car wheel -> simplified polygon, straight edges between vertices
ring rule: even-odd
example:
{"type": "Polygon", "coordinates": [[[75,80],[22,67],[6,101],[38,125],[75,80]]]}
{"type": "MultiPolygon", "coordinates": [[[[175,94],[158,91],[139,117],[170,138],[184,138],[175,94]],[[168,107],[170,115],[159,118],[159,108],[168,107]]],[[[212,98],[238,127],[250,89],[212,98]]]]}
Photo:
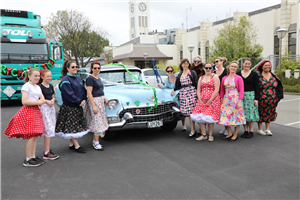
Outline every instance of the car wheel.
{"type": "Polygon", "coordinates": [[[117,133],[116,131],[104,131],[106,132],[101,132],[100,135],[101,139],[106,140],[111,140],[115,138],[117,133]]]}
{"type": "Polygon", "coordinates": [[[171,123],[167,123],[162,126],[161,125],[161,129],[168,131],[171,131],[176,128],[177,124],[177,121],[171,123]]]}

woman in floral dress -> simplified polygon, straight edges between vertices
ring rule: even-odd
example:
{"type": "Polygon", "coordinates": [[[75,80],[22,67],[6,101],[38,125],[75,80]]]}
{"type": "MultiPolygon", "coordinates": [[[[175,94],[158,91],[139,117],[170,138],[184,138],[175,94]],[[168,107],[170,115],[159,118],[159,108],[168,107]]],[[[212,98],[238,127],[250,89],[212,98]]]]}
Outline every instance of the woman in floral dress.
{"type": "Polygon", "coordinates": [[[191,131],[186,138],[191,138],[196,136],[195,131],[195,124],[192,120],[190,116],[196,104],[197,96],[196,91],[198,82],[197,75],[195,71],[191,70],[191,64],[190,64],[188,59],[184,58],[179,65],[179,67],[181,72],[179,74],[176,78],[175,86],[172,90],[171,92],[171,96],[173,96],[175,90],[180,90],[179,92],[180,110],[182,114],[189,117],[190,122],[191,126],[191,131]]]}
{"type": "Polygon", "coordinates": [[[220,98],[222,98],[221,112],[220,116],[220,120],[219,125],[225,125],[226,130],[228,131],[228,135],[222,138],[231,141],[236,141],[240,125],[246,124],[246,121],[244,115],[243,103],[244,91],[244,85],[243,80],[240,76],[236,75],[237,67],[238,69],[238,64],[236,61],[232,61],[227,69],[227,76],[223,77],[221,84],[220,98]],[[234,135],[231,130],[231,129],[232,126],[235,127],[234,135]]]}
{"type": "Polygon", "coordinates": [[[259,104],[258,108],[259,112],[258,130],[257,132],[261,135],[267,135],[272,136],[272,132],[270,130],[270,123],[271,121],[275,121],[277,116],[276,108],[280,100],[283,99],[283,89],[282,84],[280,80],[275,74],[271,72],[272,66],[270,61],[268,60],[264,60],[257,68],[259,80],[259,99],[258,97],[259,104]],[[265,122],[266,129],[264,132],[262,129],[262,123],[265,122]]]}

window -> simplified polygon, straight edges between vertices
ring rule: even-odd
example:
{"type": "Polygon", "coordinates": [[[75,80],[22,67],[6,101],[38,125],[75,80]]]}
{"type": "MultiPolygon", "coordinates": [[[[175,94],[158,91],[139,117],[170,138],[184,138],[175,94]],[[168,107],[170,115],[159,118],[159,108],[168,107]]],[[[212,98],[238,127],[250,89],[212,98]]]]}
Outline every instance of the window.
{"type": "Polygon", "coordinates": [[[207,45],[205,48],[205,54],[206,62],[208,60],[209,56],[209,49],[207,45]]]}
{"type": "Polygon", "coordinates": [[[180,51],[180,62],[183,58],[183,51],[180,51]]]}
{"type": "Polygon", "coordinates": [[[295,55],[296,53],[296,33],[289,33],[288,44],[288,51],[291,55],[295,55]]]}
{"type": "Polygon", "coordinates": [[[152,70],[148,70],[144,72],[144,75],[147,76],[154,76],[154,71],[152,70]]]}
{"type": "Polygon", "coordinates": [[[53,44],[51,44],[51,50],[52,48],[51,57],[55,60],[60,60],[62,59],[61,48],[60,46],[53,44]]]}
{"type": "Polygon", "coordinates": [[[276,34],[274,37],[274,55],[279,55],[279,41],[280,41],[277,36],[276,34]]]}
{"type": "Polygon", "coordinates": [[[147,16],[145,16],[145,27],[147,27],[147,16]]]}
{"type": "Polygon", "coordinates": [[[201,56],[201,48],[198,48],[198,55],[201,56]]]}
{"type": "Polygon", "coordinates": [[[142,27],[144,27],[144,16],[142,16],[142,27]]]}
{"type": "Polygon", "coordinates": [[[141,16],[139,16],[139,27],[141,27],[141,16]]]}

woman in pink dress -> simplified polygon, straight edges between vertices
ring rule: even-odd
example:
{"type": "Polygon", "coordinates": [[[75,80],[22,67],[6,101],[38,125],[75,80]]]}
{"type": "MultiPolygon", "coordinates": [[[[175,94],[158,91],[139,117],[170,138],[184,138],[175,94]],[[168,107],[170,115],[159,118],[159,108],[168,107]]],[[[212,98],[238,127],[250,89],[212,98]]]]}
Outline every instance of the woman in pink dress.
{"type": "Polygon", "coordinates": [[[220,81],[218,76],[212,73],[212,63],[205,63],[204,70],[205,68],[205,75],[199,78],[198,83],[198,87],[197,91],[198,101],[191,115],[192,120],[200,124],[200,127],[202,135],[195,139],[199,141],[204,140],[213,141],[212,130],[213,132],[214,123],[218,123],[221,109],[219,93],[220,81]],[[206,124],[208,124],[209,133],[209,137],[207,137],[206,130],[206,124]]]}

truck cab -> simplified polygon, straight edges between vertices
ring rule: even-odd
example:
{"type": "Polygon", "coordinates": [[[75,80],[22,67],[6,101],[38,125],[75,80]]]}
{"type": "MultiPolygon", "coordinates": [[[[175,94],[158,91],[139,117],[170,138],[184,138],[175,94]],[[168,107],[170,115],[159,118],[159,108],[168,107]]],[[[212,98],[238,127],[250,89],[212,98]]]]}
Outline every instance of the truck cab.
{"type": "Polygon", "coordinates": [[[40,15],[36,15],[32,12],[16,10],[11,10],[1,9],[1,27],[0,31],[1,37],[1,100],[21,99],[21,90],[27,70],[31,68],[37,68],[41,70],[47,69],[51,71],[53,79],[59,79],[61,75],[61,70],[63,63],[63,48],[61,43],[53,42],[48,42],[45,33],[42,28],[40,15]]]}

